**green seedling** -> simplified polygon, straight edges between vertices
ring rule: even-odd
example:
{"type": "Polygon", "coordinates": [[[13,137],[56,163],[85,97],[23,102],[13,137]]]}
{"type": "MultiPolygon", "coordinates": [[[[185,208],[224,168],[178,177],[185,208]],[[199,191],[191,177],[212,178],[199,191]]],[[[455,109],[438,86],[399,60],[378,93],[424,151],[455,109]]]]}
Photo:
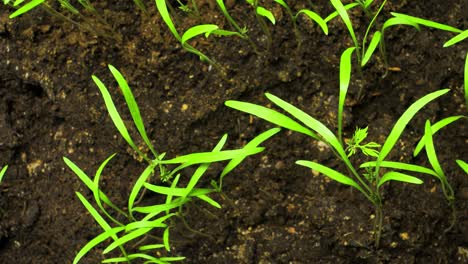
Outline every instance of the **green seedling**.
{"type": "Polygon", "coordinates": [[[0,183],[2,182],[3,178],[5,175],[8,168],[8,165],[5,165],[0,171],[0,183]]]}
{"type": "MultiPolygon", "coordinates": [[[[346,175],[336,170],[315,162],[303,160],[298,160],[297,164],[308,167],[323,174],[332,179],[343,184],[348,185],[360,191],[375,207],[375,220],[374,224],[375,246],[379,246],[382,228],[383,214],[382,210],[383,200],[381,189],[382,185],[390,181],[397,181],[415,184],[422,184],[421,180],[411,175],[393,170],[383,172],[381,169],[386,161],[385,159],[392,150],[409,122],[425,105],[448,92],[448,89],[436,91],[425,96],[418,100],[409,107],[398,120],[385,141],[380,151],[376,150],[378,144],[372,143],[367,149],[371,149],[369,157],[375,159],[362,174],[358,172],[359,166],[355,167],[349,158],[342,139],[342,112],[351,74],[351,55],[356,48],[352,47],[343,53],[340,65],[340,95],[338,107],[338,137],[321,122],[294,106],[271,94],[267,93],[265,95],[271,102],[302,123],[302,124],[279,112],[265,107],[245,102],[235,101],[228,101],[224,103],[229,107],[258,117],[279,126],[307,135],[328,145],[336,156],[347,168],[350,175],[346,175]]],[[[358,137],[351,140],[361,146],[365,133],[357,132],[358,137]]],[[[403,163],[406,167],[417,168],[419,166],[403,163]]]]}
{"type": "Polygon", "coordinates": [[[269,21],[274,25],[275,25],[276,21],[276,19],[271,11],[270,11],[262,6],[259,5],[259,1],[257,0],[245,0],[253,7],[256,17],[261,29],[264,33],[267,38],[267,50],[270,50],[272,42],[272,35],[270,30],[266,22],[265,23],[265,19],[269,21]]]}
{"type": "Polygon", "coordinates": [[[74,163],[69,159],[64,157],[65,164],[73,171],[92,193],[97,208],[80,192],[75,193],[88,211],[102,228],[103,232],[88,242],[76,255],[73,263],[77,263],[90,251],[97,246],[111,239],[111,243],[102,251],[104,255],[119,249],[120,257],[106,258],[102,263],[121,262],[130,262],[137,259],[145,260],[149,263],[167,263],[184,259],[184,257],[156,257],[148,253],[149,250],[160,249],[170,250],[170,240],[169,236],[171,225],[166,222],[176,216],[183,217],[182,207],[196,199],[203,201],[218,209],[222,206],[208,195],[214,192],[221,192],[222,178],[234,169],[247,157],[261,152],[264,148],[258,147],[262,142],[279,132],[279,129],[271,129],[255,138],[242,149],[230,150],[222,150],[227,140],[227,135],[223,136],[212,151],[187,154],[170,159],[165,159],[165,153],[159,154],[155,149],[147,134],[137,103],[127,82],[119,71],[110,64],[109,69],[116,80],[124,97],[127,106],[138,134],[150,153],[148,154],[138,148],[125,123],[119,113],[106,86],[96,76],[92,76],[102,95],[109,114],[116,128],[131,148],[147,163],[146,167],[136,180],[128,197],[128,203],[125,210],[113,203],[99,186],[101,176],[108,163],[114,158],[116,154],[112,155],[103,162],[96,172],[94,178],[90,177],[74,163]],[[197,185],[212,163],[228,161],[222,172],[219,182],[212,181],[214,188],[198,188],[197,185]],[[163,203],[139,205],[140,201],[144,198],[146,192],[151,192],[165,198],[163,203]],[[185,168],[196,166],[185,187],[178,187],[179,180],[185,168]],[[153,244],[151,237],[162,235],[161,243],[153,244]],[[155,175],[159,176],[160,185],[154,184],[158,179],[151,180],[155,175]],[[135,244],[148,243],[135,249],[135,244]]]}
{"type": "Polygon", "coordinates": [[[219,64],[197,49],[188,43],[189,40],[198,36],[203,35],[207,37],[211,34],[222,36],[237,36],[242,37],[242,35],[238,32],[224,30],[220,29],[217,25],[209,24],[198,25],[193,27],[189,28],[184,34],[180,35],[177,30],[170,15],[166,4],[166,0],[156,0],[156,5],[159,12],[161,16],[171,32],[174,36],[181,44],[183,48],[189,52],[199,56],[200,60],[207,62],[220,70],[223,68],[219,64]]]}

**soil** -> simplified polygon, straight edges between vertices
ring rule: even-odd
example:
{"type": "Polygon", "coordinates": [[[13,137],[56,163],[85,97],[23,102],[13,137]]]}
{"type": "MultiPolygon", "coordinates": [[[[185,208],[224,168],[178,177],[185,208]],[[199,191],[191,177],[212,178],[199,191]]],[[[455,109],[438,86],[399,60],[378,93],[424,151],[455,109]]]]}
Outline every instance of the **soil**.
{"type": "MultiPolygon", "coordinates": [[[[131,1],[112,3],[103,0],[97,7],[113,31],[86,12],[79,28],[40,9],[10,21],[7,16],[14,9],[2,8],[0,16],[0,165],[9,164],[9,169],[0,187],[0,263],[72,263],[77,250],[102,231],[74,194],[79,191],[92,200],[92,195],[83,183],[64,164],[62,157],[67,156],[91,176],[109,155],[118,153],[103,174],[100,185],[114,203],[123,207],[135,180],[144,168],[118,133],[108,115],[99,91],[90,78],[93,73],[107,84],[126,121],[131,119],[107,66],[111,63],[122,72],[132,87],[148,131],[156,149],[167,153],[167,157],[212,149],[222,135],[228,133],[228,148],[238,148],[272,125],[223,106],[226,100],[241,100],[265,105],[269,104],[263,94],[267,91],[288,101],[335,129],[338,94],[338,66],[341,52],[352,44],[346,29],[339,19],[330,22],[330,33],[325,37],[319,27],[304,17],[297,19],[303,41],[299,50],[289,16],[275,3],[264,4],[276,15],[277,25],[269,26],[272,37],[271,48],[250,7],[242,1],[231,4],[230,11],[233,17],[249,28],[249,34],[258,47],[257,53],[247,41],[235,37],[196,39],[192,44],[216,60],[224,69],[222,73],[182,49],[151,5],[146,15],[133,6],[131,1]],[[94,33],[83,25],[93,25],[94,33]]],[[[468,178],[455,163],[455,159],[468,160],[468,120],[463,118],[435,135],[438,157],[456,194],[457,223],[451,231],[443,232],[450,222],[450,211],[437,180],[420,174],[424,185],[388,184],[384,189],[384,226],[380,248],[373,247],[372,230],[373,207],[361,194],[295,164],[298,159],[315,160],[338,170],[345,169],[324,145],[302,135],[286,131],[264,143],[266,151],[247,159],[224,180],[224,196],[212,196],[223,205],[219,210],[197,202],[183,209],[185,222],[175,219],[171,230],[172,256],[186,256],[187,263],[468,263],[468,178]]],[[[454,34],[425,28],[419,32],[410,27],[395,27],[386,32],[385,39],[391,72],[383,79],[384,67],[381,54],[377,54],[363,70],[363,77],[354,71],[345,112],[345,137],[350,138],[355,128],[369,126],[369,140],[383,143],[394,123],[410,104],[424,95],[442,88],[450,88],[451,92],[426,106],[409,125],[389,159],[429,166],[425,155],[412,158],[412,150],[424,131],[425,119],[434,122],[451,115],[467,115],[463,92],[463,67],[468,45],[467,40],[449,48],[441,47],[454,34]]],[[[388,1],[381,18],[388,18],[393,11],[434,20],[463,29],[468,28],[467,2],[462,0],[388,1]]],[[[222,15],[210,2],[200,5],[201,18],[178,11],[176,18],[180,31],[198,23],[215,23],[223,28],[230,28],[222,15]]],[[[351,12],[358,36],[362,36],[369,19],[359,10],[351,12]]],[[[89,253],[80,263],[100,263],[102,246],[89,253]]],[[[209,186],[210,179],[217,179],[220,170],[212,169],[205,175],[199,186],[209,186]]],[[[322,15],[333,12],[329,2],[314,5],[314,10],[322,15]]],[[[293,10],[306,7],[307,1],[298,1],[293,10]]]]}

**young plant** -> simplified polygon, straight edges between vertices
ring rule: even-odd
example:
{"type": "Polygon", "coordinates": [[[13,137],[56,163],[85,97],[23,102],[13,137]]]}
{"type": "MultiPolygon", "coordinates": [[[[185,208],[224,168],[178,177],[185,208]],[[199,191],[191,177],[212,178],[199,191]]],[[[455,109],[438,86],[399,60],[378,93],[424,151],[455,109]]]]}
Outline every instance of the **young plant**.
{"type": "Polygon", "coordinates": [[[2,182],[4,175],[5,175],[8,168],[8,165],[5,165],[0,171],[0,183],[2,182]]]}
{"type": "MultiPolygon", "coordinates": [[[[342,121],[344,104],[351,74],[351,57],[354,47],[346,50],[341,57],[340,70],[340,93],[338,107],[338,137],[321,122],[294,106],[271,94],[265,93],[266,97],[273,103],[302,123],[298,123],[289,117],[274,110],[261,106],[249,103],[237,101],[228,101],[224,103],[229,107],[251,114],[279,126],[307,135],[328,145],[338,159],[342,161],[348,171],[348,175],[326,166],[312,161],[300,160],[295,163],[311,168],[342,184],[350,186],[360,191],[375,207],[375,220],[374,224],[375,246],[379,246],[382,228],[383,214],[382,210],[383,200],[381,189],[382,185],[390,181],[398,181],[415,184],[422,184],[421,180],[411,175],[393,170],[385,172],[381,170],[388,154],[391,152],[409,122],[426,104],[448,92],[448,89],[436,91],[427,95],[413,103],[400,117],[386,139],[380,151],[376,150],[378,144],[372,143],[366,147],[360,143],[364,140],[364,133],[358,131],[358,138],[353,139],[355,149],[367,149],[370,158],[376,159],[372,163],[368,163],[366,170],[362,173],[357,172],[360,166],[356,166],[349,160],[350,148],[347,152],[342,139],[342,121]]],[[[403,165],[415,169],[419,166],[403,163],[403,165]]]]}
{"type": "Polygon", "coordinates": [[[270,50],[272,42],[272,35],[270,30],[266,22],[265,23],[265,19],[269,21],[274,25],[276,24],[276,19],[271,11],[270,11],[264,7],[259,5],[259,1],[257,0],[245,0],[253,7],[256,17],[261,29],[264,33],[267,38],[267,50],[270,50]]]}
{"type": "Polygon", "coordinates": [[[207,62],[222,71],[222,67],[216,62],[200,51],[188,43],[188,41],[197,36],[204,35],[207,37],[212,34],[223,36],[233,36],[233,35],[242,37],[242,35],[238,32],[219,29],[218,25],[211,24],[207,24],[197,25],[188,29],[186,32],[181,35],[178,32],[169,13],[166,2],[166,0],[156,0],[156,4],[158,11],[171,32],[174,36],[181,44],[183,48],[189,52],[199,56],[200,60],[207,62]]]}
{"type": "Polygon", "coordinates": [[[210,193],[221,191],[223,177],[234,169],[248,156],[256,154],[263,150],[259,145],[270,137],[279,132],[279,129],[271,129],[255,138],[242,149],[230,150],[222,150],[227,140],[227,135],[224,135],[212,151],[195,153],[184,155],[171,159],[165,159],[165,153],[160,154],[156,152],[148,136],[137,104],[128,84],[120,72],[110,64],[110,70],[120,87],[134,124],[135,128],[151,154],[147,155],[137,147],[114,104],[107,88],[95,75],[93,79],[101,92],[107,109],[112,120],[120,134],[136,153],[147,163],[146,167],[136,180],[128,198],[127,209],[119,209],[99,187],[100,178],[106,166],[116,154],[112,155],[103,162],[96,172],[94,178],[90,177],[68,158],[64,157],[64,162],[92,192],[97,209],[79,192],[76,193],[81,202],[102,228],[103,232],[87,243],[77,254],[73,263],[77,263],[93,248],[109,239],[113,241],[103,250],[104,255],[117,249],[121,252],[119,257],[105,259],[102,263],[119,262],[130,262],[135,259],[142,259],[152,263],[167,263],[184,259],[183,257],[157,257],[147,252],[160,248],[170,252],[170,243],[169,234],[171,226],[165,223],[174,216],[183,217],[182,207],[196,199],[203,201],[217,208],[221,207],[219,203],[209,197],[210,193]],[[209,167],[211,163],[229,161],[222,171],[219,182],[213,180],[215,188],[197,188],[198,183],[209,167]],[[162,203],[139,206],[147,191],[151,192],[164,198],[162,203]],[[185,168],[197,166],[185,187],[178,187],[179,180],[185,168]],[[158,235],[162,235],[162,243],[153,243],[151,238],[158,235]],[[161,185],[153,184],[157,179],[151,180],[154,175],[158,175],[161,185]],[[141,246],[142,242],[149,243],[141,246]],[[139,245],[134,251],[135,245],[139,245]]]}

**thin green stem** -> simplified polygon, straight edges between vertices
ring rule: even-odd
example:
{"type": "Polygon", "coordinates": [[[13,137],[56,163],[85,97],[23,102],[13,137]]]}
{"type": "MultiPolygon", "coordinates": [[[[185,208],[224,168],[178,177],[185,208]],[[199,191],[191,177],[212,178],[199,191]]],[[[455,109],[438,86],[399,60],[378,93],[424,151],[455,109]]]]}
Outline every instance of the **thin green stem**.
{"type": "Polygon", "coordinates": [[[362,43],[362,53],[361,57],[365,57],[364,56],[366,49],[366,44],[368,35],[370,31],[370,30],[374,24],[381,11],[385,5],[387,1],[388,0],[384,0],[380,6],[378,10],[373,17],[371,21],[366,30],[362,43]]]}

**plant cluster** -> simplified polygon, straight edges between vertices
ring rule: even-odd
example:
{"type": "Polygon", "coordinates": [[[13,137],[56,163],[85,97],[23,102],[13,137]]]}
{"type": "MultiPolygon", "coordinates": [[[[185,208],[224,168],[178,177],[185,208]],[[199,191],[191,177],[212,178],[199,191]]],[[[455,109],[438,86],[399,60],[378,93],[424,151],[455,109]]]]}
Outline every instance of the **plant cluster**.
{"type": "Polygon", "coordinates": [[[135,259],[143,259],[151,263],[165,263],[185,259],[181,257],[155,257],[147,253],[153,250],[162,248],[170,252],[169,231],[171,226],[166,222],[175,216],[183,217],[183,207],[194,200],[201,200],[216,208],[221,208],[220,204],[208,195],[215,192],[222,192],[222,179],[247,157],[261,152],[264,148],[258,146],[273,135],[279,132],[278,128],[271,129],[257,136],[241,149],[231,150],[222,150],[227,140],[227,135],[223,136],[212,151],[193,153],[165,160],[165,153],[156,152],[148,136],[136,102],[128,84],[120,72],[110,64],[109,69],[118,83],[134,123],[135,128],[151,154],[152,158],[137,147],[114,104],[110,94],[105,85],[94,75],[93,79],[101,93],[110,116],[116,128],[132,149],[147,163],[146,167],[135,182],[128,198],[127,210],[121,209],[111,201],[99,187],[100,178],[106,166],[117,154],[113,154],[102,163],[96,172],[94,178],[90,177],[68,158],[63,158],[66,164],[92,192],[97,209],[79,192],[75,193],[88,211],[102,228],[103,232],[87,243],[77,254],[74,261],[76,264],[88,251],[110,238],[114,241],[103,250],[104,255],[118,248],[122,254],[118,257],[107,258],[104,263],[129,261],[135,259]],[[212,179],[212,188],[199,188],[197,185],[212,163],[228,161],[221,173],[218,180],[212,179]],[[159,195],[162,199],[162,203],[140,206],[140,203],[147,192],[159,195]],[[183,188],[179,182],[183,175],[184,168],[196,167],[195,172],[190,176],[187,184],[183,188]],[[137,246],[137,252],[129,253],[127,249],[136,244],[143,246],[137,246]],[[155,243],[154,239],[161,235],[163,243],[155,243]],[[157,185],[151,182],[160,182],[157,185]]]}

